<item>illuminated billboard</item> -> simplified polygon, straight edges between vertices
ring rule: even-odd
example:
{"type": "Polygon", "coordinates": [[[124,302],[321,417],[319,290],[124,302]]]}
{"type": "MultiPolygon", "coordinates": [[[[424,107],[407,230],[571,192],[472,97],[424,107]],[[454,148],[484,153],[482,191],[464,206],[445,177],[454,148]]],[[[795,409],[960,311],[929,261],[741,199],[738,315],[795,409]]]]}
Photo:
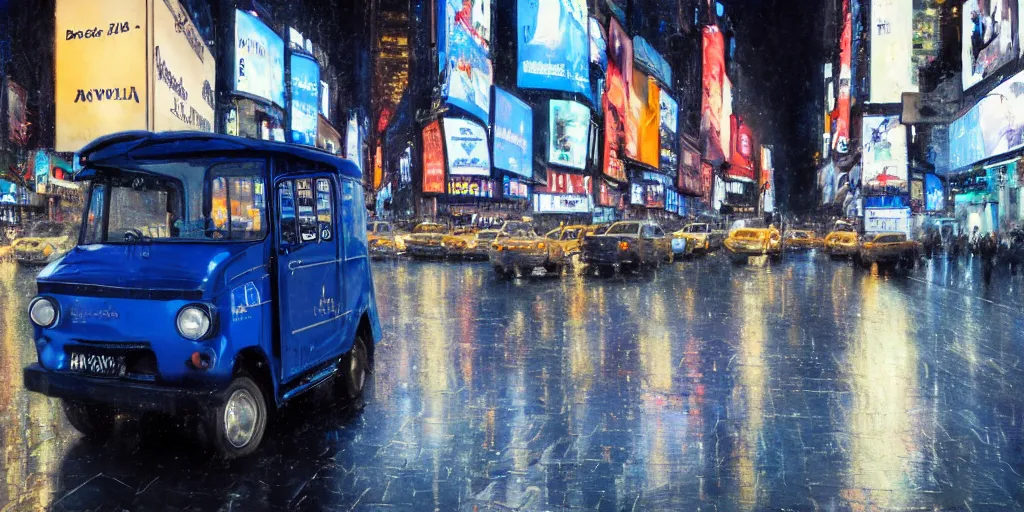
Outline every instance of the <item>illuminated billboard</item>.
{"type": "MultiPolygon", "coordinates": [[[[442,24],[439,28],[439,33],[450,32],[451,28],[458,24],[470,36],[474,43],[486,51],[489,47],[491,36],[491,0],[440,0],[438,3],[441,10],[439,18],[442,24]]],[[[441,41],[443,50],[443,45],[445,41],[441,41]]]]}
{"type": "Polygon", "coordinates": [[[422,192],[426,194],[433,193],[444,193],[445,187],[444,171],[445,167],[443,141],[441,131],[440,122],[435,120],[424,128],[422,135],[423,181],[423,187],[422,192]]]}
{"type": "Polygon", "coordinates": [[[720,133],[724,160],[729,161],[732,151],[732,130],[733,104],[732,83],[728,76],[724,76],[722,86],[722,116],[720,121],[721,135],[720,133]]]}
{"type": "Polygon", "coordinates": [[[592,177],[578,174],[563,173],[549,170],[547,172],[547,185],[546,192],[558,194],[587,195],[592,193],[592,177]]]}
{"type": "Polygon", "coordinates": [[[590,46],[588,35],[589,20],[586,0],[518,0],[518,61],[517,84],[519,88],[546,89],[589,94],[590,80],[589,76],[590,46]]]}
{"type": "MultiPolygon", "coordinates": [[[[723,93],[722,89],[725,76],[724,49],[724,39],[722,34],[716,26],[712,25],[704,28],[703,35],[703,76],[702,113],[701,132],[707,141],[705,158],[714,161],[720,161],[724,159],[724,153],[723,140],[721,136],[722,108],[723,93]]],[[[724,142],[728,144],[727,138],[724,142]]]]}
{"type": "Polygon", "coordinates": [[[502,169],[526,177],[533,177],[533,117],[531,107],[527,104],[501,88],[495,87],[495,103],[493,119],[494,133],[493,163],[495,168],[502,169]]]}
{"type": "Polygon", "coordinates": [[[691,147],[689,144],[681,144],[680,161],[677,186],[682,193],[692,196],[702,196],[703,186],[700,171],[701,160],[699,152],[691,147]]]}
{"type": "Polygon", "coordinates": [[[851,65],[852,57],[852,14],[849,9],[849,0],[845,0],[843,5],[844,11],[844,23],[840,43],[840,68],[838,90],[838,95],[836,99],[835,112],[833,113],[835,126],[832,135],[831,149],[840,154],[848,154],[849,148],[852,69],[851,65]]]}
{"type": "Polygon", "coordinates": [[[759,189],[762,194],[762,209],[765,213],[774,211],[774,200],[775,196],[774,183],[774,173],[773,150],[771,146],[762,145],[760,148],[760,166],[759,189]]]}
{"type": "Polygon", "coordinates": [[[870,42],[870,103],[901,103],[903,92],[917,92],[918,89],[914,77],[917,71],[912,66],[913,14],[913,3],[909,0],[871,0],[872,20],[870,42]]]}
{"type": "Polygon", "coordinates": [[[551,100],[549,114],[549,136],[548,159],[549,163],[555,164],[582,170],[586,165],[591,113],[588,107],[576,102],[560,100],[551,100]]]}
{"type": "Polygon", "coordinates": [[[726,175],[735,180],[751,182],[755,181],[754,161],[755,157],[754,151],[755,145],[753,135],[748,125],[738,116],[733,115],[730,120],[732,141],[731,155],[729,159],[730,165],[726,175]]]}
{"type": "Polygon", "coordinates": [[[590,55],[591,63],[596,65],[601,69],[607,68],[607,39],[605,35],[605,30],[597,19],[591,17],[589,20],[590,44],[590,55]]]}
{"type": "Polygon", "coordinates": [[[966,0],[962,7],[962,75],[963,89],[966,90],[976,84],[1016,58],[1018,54],[1018,44],[1017,31],[1013,24],[1017,24],[1018,0],[966,0]]]}
{"type": "Polygon", "coordinates": [[[634,45],[634,54],[636,62],[648,70],[652,76],[660,80],[665,84],[672,84],[672,71],[671,67],[661,54],[656,50],[641,36],[636,36],[633,41],[634,45]]]}
{"type": "Polygon", "coordinates": [[[147,130],[147,10],[145,1],[118,2],[115,6],[106,0],[57,0],[55,8],[55,139],[55,151],[75,152],[97,137],[124,130],[147,130]],[[103,27],[100,37],[85,37],[91,27],[103,27]],[[116,25],[118,32],[107,35],[109,26],[111,31],[116,25]]]}
{"type": "Polygon", "coordinates": [[[631,40],[616,20],[612,19],[609,23],[608,67],[606,75],[606,93],[602,101],[604,115],[603,174],[619,181],[626,181],[623,159],[625,155],[626,127],[628,112],[629,83],[632,79],[632,68],[633,60],[631,40]]]}
{"type": "Polygon", "coordinates": [[[491,172],[490,157],[486,129],[482,126],[469,120],[453,118],[447,118],[443,120],[448,168],[449,175],[466,175],[489,176],[491,172]]]}
{"type": "Polygon", "coordinates": [[[873,116],[863,118],[862,147],[862,183],[866,195],[900,195],[908,193],[908,165],[906,129],[899,121],[899,116],[873,116]]]}
{"type": "Polygon", "coordinates": [[[452,176],[448,184],[448,195],[482,198],[494,198],[496,186],[494,180],[465,176],[452,176]]]}
{"type": "Polygon", "coordinates": [[[291,78],[290,82],[291,102],[291,143],[315,146],[319,119],[318,118],[319,103],[318,99],[319,87],[320,66],[314,58],[302,54],[292,53],[290,59],[291,78]]]}
{"type": "Polygon", "coordinates": [[[529,199],[529,186],[527,183],[505,176],[503,179],[503,197],[506,199],[529,199]]]}
{"type": "Polygon", "coordinates": [[[1024,71],[1005,81],[985,96],[966,113],[950,125],[949,133],[950,167],[954,169],[973,164],[985,159],[1024,147],[1024,71]]]}
{"type": "Polygon", "coordinates": [[[267,100],[283,108],[285,104],[284,79],[284,42],[276,32],[250,13],[240,10],[235,10],[235,38],[234,87],[236,92],[244,93],[267,100]]]}
{"type": "Polygon", "coordinates": [[[490,92],[493,79],[492,63],[486,51],[474,41],[471,35],[461,23],[454,23],[446,37],[444,51],[439,54],[443,66],[440,79],[441,89],[441,96],[450,105],[460,108],[486,122],[489,118],[490,104],[490,92]]]}
{"type": "Polygon", "coordinates": [[[678,104],[666,91],[660,90],[659,98],[660,110],[660,157],[659,161],[661,170],[672,177],[676,175],[679,162],[678,153],[678,104]]]}
{"type": "MultiPolygon", "coordinates": [[[[653,167],[658,167],[660,159],[659,149],[660,133],[660,112],[659,89],[655,81],[645,74],[634,68],[630,99],[630,123],[635,125],[633,130],[626,129],[628,134],[635,134],[636,139],[635,143],[636,151],[634,158],[641,162],[653,167]]],[[[627,142],[627,154],[633,154],[628,150],[629,142],[627,142]]]]}
{"type": "Polygon", "coordinates": [[[592,208],[592,199],[588,196],[534,193],[533,198],[533,211],[536,213],[589,213],[592,208]]]}
{"type": "Polygon", "coordinates": [[[933,212],[945,210],[945,195],[943,183],[937,175],[933,174],[926,174],[924,186],[925,202],[925,210],[933,212]]]}
{"type": "Polygon", "coordinates": [[[153,1],[153,35],[154,39],[153,62],[153,131],[183,130],[214,131],[216,64],[214,57],[193,23],[189,15],[177,0],[153,1]]]}

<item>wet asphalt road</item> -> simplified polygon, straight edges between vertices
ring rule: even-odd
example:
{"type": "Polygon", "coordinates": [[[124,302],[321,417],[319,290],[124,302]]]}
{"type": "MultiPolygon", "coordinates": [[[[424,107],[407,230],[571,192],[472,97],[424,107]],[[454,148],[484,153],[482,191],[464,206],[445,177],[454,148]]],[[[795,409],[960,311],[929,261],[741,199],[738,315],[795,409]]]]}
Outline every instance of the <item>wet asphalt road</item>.
{"type": "Polygon", "coordinates": [[[82,442],[61,415],[57,402],[23,391],[19,370],[35,359],[24,310],[34,289],[31,273],[10,264],[0,265],[0,449],[2,473],[1,510],[511,510],[1011,510],[1024,508],[1024,298],[1024,278],[997,274],[993,286],[980,284],[977,270],[933,262],[908,275],[858,271],[847,264],[803,255],[776,265],[735,267],[716,256],[625,279],[574,276],[497,281],[486,264],[383,262],[374,267],[384,332],[370,394],[361,409],[337,402],[322,391],[285,410],[256,458],[226,464],[195,453],[197,445],[170,424],[121,424],[121,439],[98,448],[82,442]]]}

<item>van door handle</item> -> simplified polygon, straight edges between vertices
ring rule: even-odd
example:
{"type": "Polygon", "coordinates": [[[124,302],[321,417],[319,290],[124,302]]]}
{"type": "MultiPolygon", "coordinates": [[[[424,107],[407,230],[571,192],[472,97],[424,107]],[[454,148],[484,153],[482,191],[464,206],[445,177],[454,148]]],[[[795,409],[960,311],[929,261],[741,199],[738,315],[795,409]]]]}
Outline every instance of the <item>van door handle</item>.
{"type": "Polygon", "coordinates": [[[300,267],[304,264],[302,260],[293,260],[288,263],[288,266],[289,270],[295,270],[296,267],[300,267]]]}

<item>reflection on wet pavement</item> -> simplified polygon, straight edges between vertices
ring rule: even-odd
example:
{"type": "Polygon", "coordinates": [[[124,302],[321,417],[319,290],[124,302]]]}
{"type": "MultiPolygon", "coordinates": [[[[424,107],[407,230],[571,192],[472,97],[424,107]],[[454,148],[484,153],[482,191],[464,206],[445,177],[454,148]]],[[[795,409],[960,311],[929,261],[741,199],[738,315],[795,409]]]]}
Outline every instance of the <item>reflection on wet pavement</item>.
{"type": "Polygon", "coordinates": [[[252,459],[227,463],[199,454],[190,434],[165,420],[123,423],[122,439],[97,448],[81,441],[62,416],[58,402],[23,391],[19,369],[36,358],[23,312],[35,287],[30,272],[8,264],[0,270],[0,361],[0,417],[4,481],[0,494],[3,510],[257,510],[266,508],[364,510],[780,510],[1008,510],[1024,508],[1021,399],[1024,316],[1011,295],[1024,279],[999,284],[1006,295],[984,297],[983,291],[934,262],[910,276],[856,270],[847,264],[801,257],[776,265],[735,267],[714,256],[627,279],[574,276],[497,281],[486,264],[387,262],[374,267],[384,331],[370,394],[361,409],[338,402],[321,390],[282,411],[261,451],[252,459]]]}

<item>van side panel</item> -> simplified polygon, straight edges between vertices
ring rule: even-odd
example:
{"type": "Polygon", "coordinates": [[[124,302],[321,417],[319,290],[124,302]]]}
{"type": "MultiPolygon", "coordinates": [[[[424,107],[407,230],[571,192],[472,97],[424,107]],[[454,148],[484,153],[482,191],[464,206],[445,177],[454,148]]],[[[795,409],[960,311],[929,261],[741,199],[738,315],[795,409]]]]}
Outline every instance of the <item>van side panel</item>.
{"type": "MultiPolygon", "coordinates": [[[[369,277],[370,273],[367,245],[366,225],[367,219],[362,187],[356,180],[342,179],[341,209],[343,216],[345,238],[344,255],[342,259],[345,290],[346,310],[350,312],[348,325],[347,339],[352,340],[361,317],[369,302],[372,281],[369,277]]],[[[351,346],[346,344],[345,351],[351,346]]]]}

